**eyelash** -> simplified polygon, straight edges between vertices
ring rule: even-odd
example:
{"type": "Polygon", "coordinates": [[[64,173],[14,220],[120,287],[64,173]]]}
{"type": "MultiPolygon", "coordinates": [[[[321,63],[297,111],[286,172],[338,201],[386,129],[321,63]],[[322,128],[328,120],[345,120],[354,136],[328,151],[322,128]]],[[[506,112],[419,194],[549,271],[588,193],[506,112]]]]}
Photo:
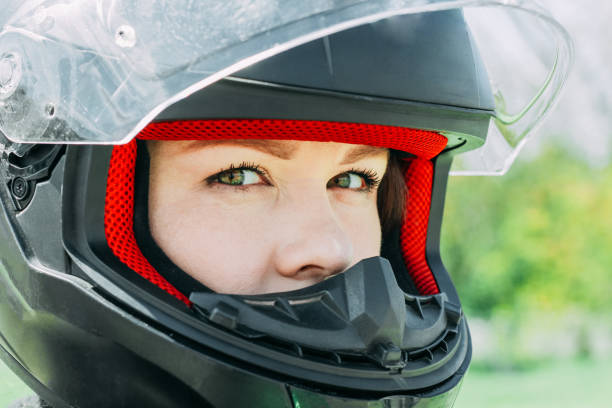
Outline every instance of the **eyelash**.
{"type": "Polygon", "coordinates": [[[366,184],[366,188],[360,191],[366,192],[370,192],[378,187],[381,181],[380,177],[378,175],[374,170],[370,169],[360,169],[352,168],[344,173],[352,173],[357,175],[363,178],[366,184]]]}
{"type": "MultiPolygon", "coordinates": [[[[216,184],[221,174],[235,170],[249,170],[256,173],[269,183],[266,171],[260,166],[251,162],[243,162],[238,165],[230,164],[229,168],[222,169],[213,175],[205,179],[206,183],[209,185],[216,184]]],[[[363,178],[366,185],[365,189],[360,191],[368,193],[375,189],[379,186],[381,179],[375,171],[371,169],[360,169],[352,168],[349,170],[339,174],[351,173],[355,174],[363,178]]],[[[241,189],[249,188],[249,186],[235,186],[232,188],[243,188],[241,189]]]]}

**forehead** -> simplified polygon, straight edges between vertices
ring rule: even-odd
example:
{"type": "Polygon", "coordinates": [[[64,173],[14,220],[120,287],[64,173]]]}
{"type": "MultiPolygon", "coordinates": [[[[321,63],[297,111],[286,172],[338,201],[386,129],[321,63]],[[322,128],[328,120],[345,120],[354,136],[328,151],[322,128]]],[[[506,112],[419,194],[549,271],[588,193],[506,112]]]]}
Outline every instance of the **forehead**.
{"type": "Polygon", "coordinates": [[[200,140],[178,141],[149,141],[149,149],[152,154],[162,151],[165,154],[190,154],[205,149],[218,146],[235,146],[253,149],[286,160],[293,158],[301,149],[322,150],[333,149],[343,154],[343,162],[353,162],[369,156],[388,154],[388,148],[377,147],[368,145],[360,145],[332,142],[320,142],[288,140],[246,139],[224,139],[222,140],[200,140]]]}

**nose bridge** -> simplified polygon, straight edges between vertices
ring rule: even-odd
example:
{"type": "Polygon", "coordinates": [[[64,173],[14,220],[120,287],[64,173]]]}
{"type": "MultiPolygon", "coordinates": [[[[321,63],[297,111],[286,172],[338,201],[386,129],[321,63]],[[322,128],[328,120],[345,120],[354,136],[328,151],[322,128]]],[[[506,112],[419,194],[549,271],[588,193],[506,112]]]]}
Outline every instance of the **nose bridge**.
{"type": "Polygon", "coordinates": [[[343,227],[330,200],[330,196],[326,189],[319,189],[310,187],[305,183],[296,183],[300,194],[289,193],[284,197],[282,205],[283,218],[281,221],[285,232],[279,239],[279,243],[277,248],[275,266],[280,274],[297,278],[308,278],[314,275],[326,276],[343,271],[349,266],[353,256],[353,250],[352,241],[343,227]]]}
{"type": "Polygon", "coordinates": [[[296,227],[303,229],[305,234],[304,239],[315,230],[320,236],[339,237],[345,234],[335,209],[332,204],[328,190],[325,188],[318,188],[309,184],[307,179],[300,183],[296,183],[296,193],[288,195],[284,210],[295,215],[296,227]]]}

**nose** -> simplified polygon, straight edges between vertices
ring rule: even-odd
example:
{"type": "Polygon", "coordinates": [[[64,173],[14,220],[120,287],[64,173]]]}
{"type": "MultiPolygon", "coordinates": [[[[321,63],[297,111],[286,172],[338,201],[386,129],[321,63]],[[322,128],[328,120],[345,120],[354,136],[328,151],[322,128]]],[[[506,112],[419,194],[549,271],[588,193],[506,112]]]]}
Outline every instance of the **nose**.
{"type": "Polygon", "coordinates": [[[316,198],[312,195],[306,200],[293,201],[284,207],[281,230],[284,232],[276,238],[278,243],[274,256],[274,263],[277,273],[285,277],[305,281],[310,280],[316,282],[343,271],[350,266],[353,256],[353,246],[350,237],[342,226],[340,221],[325,192],[318,194],[316,198]]]}

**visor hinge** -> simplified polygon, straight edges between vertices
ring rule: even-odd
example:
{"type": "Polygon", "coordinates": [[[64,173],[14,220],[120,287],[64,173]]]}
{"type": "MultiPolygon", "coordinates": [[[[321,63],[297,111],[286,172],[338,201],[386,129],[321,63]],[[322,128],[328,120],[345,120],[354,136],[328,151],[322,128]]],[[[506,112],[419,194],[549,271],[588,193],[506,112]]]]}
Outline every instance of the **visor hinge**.
{"type": "Polygon", "coordinates": [[[50,176],[61,155],[65,148],[63,145],[39,144],[33,145],[24,145],[26,148],[8,154],[8,171],[6,184],[16,210],[20,211],[25,209],[33,198],[37,183],[47,180],[50,176]]]}

